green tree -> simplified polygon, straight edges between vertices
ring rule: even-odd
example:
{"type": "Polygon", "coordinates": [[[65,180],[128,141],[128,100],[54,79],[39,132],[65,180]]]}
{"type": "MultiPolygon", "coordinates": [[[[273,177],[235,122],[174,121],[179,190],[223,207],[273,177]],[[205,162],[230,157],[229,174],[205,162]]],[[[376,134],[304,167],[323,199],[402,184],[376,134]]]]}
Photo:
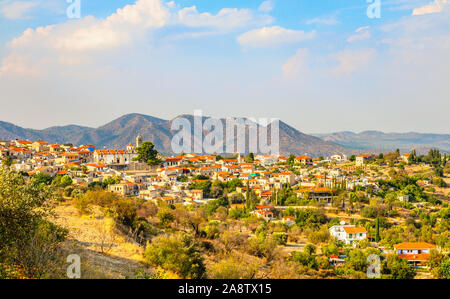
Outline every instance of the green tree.
{"type": "Polygon", "coordinates": [[[236,191],[236,187],[243,187],[243,183],[242,180],[238,179],[239,178],[235,178],[225,184],[228,191],[229,192],[234,192],[236,191]]]}
{"type": "Polygon", "coordinates": [[[417,161],[417,157],[416,150],[412,150],[409,157],[408,158],[408,163],[411,164],[416,163],[417,161]]]}
{"type": "Polygon", "coordinates": [[[303,252],[293,252],[292,255],[292,260],[299,263],[300,264],[311,269],[313,269],[317,270],[318,268],[318,264],[317,260],[314,255],[309,252],[306,251],[306,250],[303,252]]]}
{"type": "Polygon", "coordinates": [[[291,154],[288,158],[286,162],[288,163],[286,164],[293,165],[295,162],[295,155],[291,154]]]}
{"type": "Polygon", "coordinates": [[[43,173],[38,173],[32,176],[32,182],[36,185],[40,185],[42,184],[46,185],[50,185],[52,183],[53,179],[51,175],[43,173]]]}
{"type": "Polygon", "coordinates": [[[160,210],[156,215],[160,222],[162,226],[167,227],[169,227],[172,222],[173,222],[175,217],[174,216],[170,211],[166,210],[160,210]]]}
{"type": "Polygon", "coordinates": [[[149,165],[159,165],[161,162],[157,157],[158,152],[154,149],[154,147],[153,143],[149,141],[144,141],[141,146],[136,149],[138,156],[134,159],[142,163],[146,163],[149,165]]]}
{"type": "Polygon", "coordinates": [[[278,245],[283,245],[283,246],[287,244],[288,238],[288,234],[284,232],[274,232],[272,235],[273,239],[277,242],[278,245]]]}
{"type": "Polygon", "coordinates": [[[376,219],[376,228],[375,241],[378,242],[381,240],[380,233],[380,221],[378,216],[376,219]]]}
{"type": "Polygon", "coordinates": [[[31,181],[25,181],[20,174],[1,166],[0,171],[0,264],[20,265],[26,273],[27,277],[44,277],[44,275],[51,275],[54,271],[55,261],[57,257],[57,252],[58,246],[65,238],[67,234],[66,230],[46,220],[51,214],[52,208],[52,204],[55,200],[55,196],[51,187],[44,184],[37,184],[31,181]]]}
{"type": "Polygon", "coordinates": [[[363,251],[362,251],[358,249],[354,249],[350,251],[348,256],[346,260],[346,265],[353,269],[353,270],[361,272],[365,272],[367,267],[366,257],[363,251]]]}
{"type": "Polygon", "coordinates": [[[73,181],[71,177],[67,175],[64,175],[61,179],[60,184],[62,187],[66,187],[72,185],[73,181]]]}
{"type": "Polygon", "coordinates": [[[253,153],[249,153],[246,157],[246,163],[253,163],[254,161],[254,155],[253,153]]]}
{"type": "Polygon", "coordinates": [[[382,264],[381,270],[383,274],[386,274],[388,278],[395,279],[412,279],[415,275],[415,271],[408,264],[406,260],[400,259],[396,254],[391,254],[382,264]]]}
{"type": "Polygon", "coordinates": [[[450,259],[447,258],[445,261],[441,262],[441,264],[439,266],[440,277],[447,279],[450,279],[450,259]]]}
{"type": "Polygon", "coordinates": [[[8,167],[12,166],[13,162],[14,162],[11,158],[7,157],[5,159],[4,157],[1,161],[3,166],[8,167]]]}
{"type": "Polygon", "coordinates": [[[146,261],[154,265],[161,266],[162,268],[176,273],[183,278],[200,279],[205,277],[206,270],[201,253],[200,244],[189,235],[180,233],[180,234],[168,236],[158,236],[153,239],[151,243],[148,243],[145,252],[145,257],[146,261]]]}

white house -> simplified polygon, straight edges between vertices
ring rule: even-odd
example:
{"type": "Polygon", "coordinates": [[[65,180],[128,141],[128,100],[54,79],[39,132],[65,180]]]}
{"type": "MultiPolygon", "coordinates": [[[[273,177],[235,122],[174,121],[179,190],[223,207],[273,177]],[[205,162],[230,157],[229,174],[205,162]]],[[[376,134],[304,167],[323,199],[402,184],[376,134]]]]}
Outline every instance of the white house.
{"type": "Polygon", "coordinates": [[[116,164],[129,164],[137,155],[135,152],[127,150],[119,149],[104,149],[100,150],[95,150],[93,156],[95,163],[116,164]]]}
{"type": "Polygon", "coordinates": [[[353,225],[348,225],[343,224],[339,225],[335,225],[328,230],[330,231],[330,235],[334,237],[336,240],[341,241],[348,245],[352,245],[355,244],[355,241],[359,241],[367,238],[367,231],[362,227],[357,227],[353,225]]]}
{"type": "Polygon", "coordinates": [[[251,213],[268,221],[269,221],[273,220],[274,216],[272,211],[270,211],[270,206],[266,205],[267,206],[256,206],[256,210],[251,213]]]}
{"type": "Polygon", "coordinates": [[[330,157],[330,159],[334,161],[340,162],[344,162],[348,160],[346,155],[344,154],[337,154],[330,157]]]}

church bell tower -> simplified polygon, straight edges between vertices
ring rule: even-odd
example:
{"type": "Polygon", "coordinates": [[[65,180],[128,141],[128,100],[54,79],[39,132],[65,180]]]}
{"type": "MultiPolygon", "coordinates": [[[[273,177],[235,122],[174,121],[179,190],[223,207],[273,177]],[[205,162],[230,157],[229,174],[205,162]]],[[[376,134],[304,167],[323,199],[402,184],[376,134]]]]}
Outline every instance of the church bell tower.
{"type": "Polygon", "coordinates": [[[139,133],[137,137],[136,138],[136,148],[140,147],[142,145],[143,139],[140,133],[139,133]]]}

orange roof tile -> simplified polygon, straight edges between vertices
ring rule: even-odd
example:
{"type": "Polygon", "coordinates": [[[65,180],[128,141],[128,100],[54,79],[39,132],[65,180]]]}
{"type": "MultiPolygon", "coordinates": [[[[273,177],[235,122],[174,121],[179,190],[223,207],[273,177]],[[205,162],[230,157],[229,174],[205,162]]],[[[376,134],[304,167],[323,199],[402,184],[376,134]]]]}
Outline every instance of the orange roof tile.
{"type": "Polygon", "coordinates": [[[435,249],[436,247],[436,245],[424,242],[403,242],[405,243],[401,243],[394,245],[395,250],[396,249],[435,249]]]}
{"type": "Polygon", "coordinates": [[[366,229],[362,227],[344,227],[345,232],[349,234],[362,233],[367,233],[366,229]]]}

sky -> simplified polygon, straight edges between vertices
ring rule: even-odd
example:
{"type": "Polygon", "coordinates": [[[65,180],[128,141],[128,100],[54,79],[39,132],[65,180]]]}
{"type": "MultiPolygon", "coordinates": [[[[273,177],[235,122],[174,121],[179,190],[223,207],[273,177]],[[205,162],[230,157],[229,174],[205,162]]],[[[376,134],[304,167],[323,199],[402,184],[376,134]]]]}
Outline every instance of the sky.
{"type": "Polygon", "coordinates": [[[203,110],[203,115],[222,117],[278,118],[305,133],[376,130],[387,132],[405,132],[450,133],[450,0],[186,0],[172,1],[150,0],[0,0],[0,120],[29,128],[42,129],[51,126],[73,124],[97,127],[128,113],[140,113],[171,120],[179,114],[193,114],[195,110],[203,110]]]}

